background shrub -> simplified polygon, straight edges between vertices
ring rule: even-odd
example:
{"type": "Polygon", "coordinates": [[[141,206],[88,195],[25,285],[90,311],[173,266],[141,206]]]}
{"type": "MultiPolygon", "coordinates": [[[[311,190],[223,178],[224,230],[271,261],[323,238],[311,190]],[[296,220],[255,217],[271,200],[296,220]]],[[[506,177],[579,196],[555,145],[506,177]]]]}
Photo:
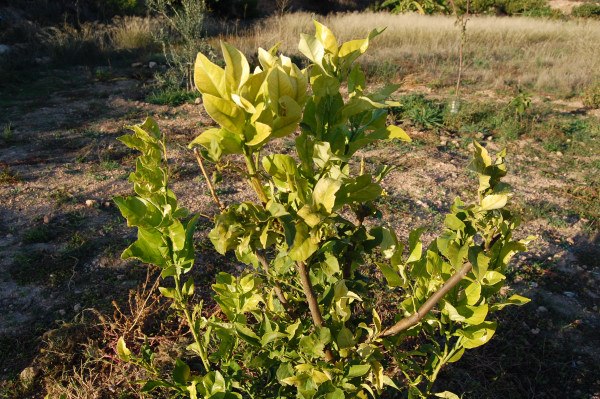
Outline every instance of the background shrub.
{"type": "Polygon", "coordinates": [[[587,18],[596,18],[596,19],[600,18],[600,3],[585,3],[581,5],[573,8],[572,13],[573,16],[587,18]]]}

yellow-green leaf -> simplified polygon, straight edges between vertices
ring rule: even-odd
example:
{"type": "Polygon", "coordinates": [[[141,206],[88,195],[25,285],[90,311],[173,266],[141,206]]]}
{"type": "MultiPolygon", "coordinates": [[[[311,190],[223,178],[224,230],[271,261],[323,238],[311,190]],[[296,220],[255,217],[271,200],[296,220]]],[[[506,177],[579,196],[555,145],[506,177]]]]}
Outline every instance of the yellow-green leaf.
{"type": "Polygon", "coordinates": [[[272,109],[279,114],[279,101],[281,97],[288,96],[291,98],[295,98],[296,94],[290,78],[282,68],[278,66],[270,71],[267,77],[267,87],[272,109]]]}
{"type": "Polygon", "coordinates": [[[336,39],[334,35],[330,29],[325,26],[314,20],[314,23],[316,27],[316,35],[317,39],[321,42],[325,50],[330,53],[334,56],[337,56],[338,51],[338,47],[336,39]]]}
{"type": "Polygon", "coordinates": [[[250,74],[250,69],[246,57],[236,48],[224,42],[221,42],[222,51],[226,65],[225,72],[226,81],[233,90],[237,90],[248,78],[250,74]]]}
{"type": "Polygon", "coordinates": [[[242,154],[242,144],[240,136],[225,129],[213,128],[205,131],[193,140],[188,146],[190,148],[200,145],[210,150],[211,143],[214,139],[222,150],[223,155],[232,154],[242,154]]]}
{"type": "Polygon", "coordinates": [[[321,66],[325,50],[323,44],[314,36],[309,35],[305,34],[301,34],[300,42],[298,47],[300,52],[302,53],[310,60],[315,64],[321,66]]]}
{"type": "Polygon", "coordinates": [[[119,337],[117,345],[117,352],[120,359],[125,362],[129,362],[131,353],[129,349],[127,348],[124,340],[123,337],[119,337]]]}
{"type": "Polygon", "coordinates": [[[294,132],[298,127],[302,114],[302,109],[298,104],[298,103],[288,96],[284,96],[279,99],[280,116],[276,117],[273,123],[273,137],[276,138],[284,137],[294,132]]]}
{"type": "Polygon", "coordinates": [[[252,137],[246,137],[247,140],[246,145],[251,146],[259,146],[264,144],[268,140],[272,133],[271,126],[260,122],[255,122],[252,129],[247,129],[247,133],[252,134],[252,137]]]}
{"type": "Polygon", "coordinates": [[[212,62],[205,56],[201,53],[198,53],[196,60],[194,71],[194,82],[197,89],[203,94],[209,94],[218,97],[226,98],[225,79],[225,71],[221,68],[212,62]]]}
{"type": "Polygon", "coordinates": [[[301,222],[296,224],[296,233],[294,237],[293,245],[289,252],[289,255],[292,260],[299,261],[303,261],[307,259],[318,249],[318,244],[314,242],[310,234],[308,226],[304,223],[301,222]]]}
{"type": "Polygon", "coordinates": [[[224,128],[240,135],[243,135],[243,129],[245,122],[245,117],[244,113],[234,102],[214,96],[206,93],[203,97],[204,106],[208,114],[220,125],[224,128]]]}
{"type": "Polygon", "coordinates": [[[480,206],[482,211],[497,209],[501,208],[505,206],[508,200],[508,196],[499,194],[491,194],[482,199],[480,206]]]}

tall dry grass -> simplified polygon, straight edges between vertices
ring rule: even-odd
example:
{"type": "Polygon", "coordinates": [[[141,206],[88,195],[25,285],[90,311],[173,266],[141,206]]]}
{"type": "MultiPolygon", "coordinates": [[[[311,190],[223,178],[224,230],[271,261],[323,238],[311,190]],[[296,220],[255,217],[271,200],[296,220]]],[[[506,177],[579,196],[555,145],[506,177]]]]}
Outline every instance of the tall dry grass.
{"type": "Polygon", "coordinates": [[[157,47],[158,44],[155,39],[155,32],[159,31],[160,27],[165,25],[163,20],[154,18],[144,18],[132,16],[116,17],[108,28],[110,40],[113,47],[117,49],[133,50],[138,49],[148,49],[153,47],[157,47]]]}
{"type": "MultiPolygon", "coordinates": [[[[593,21],[569,21],[482,16],[470,18],[467,28],[467,42],[465,46],[465,81],[481,88],[500,88],[519,84],[540,91],[567,96],[580,91],[591,82],[600,71],[600,23],[593,21]]],[[[425,16],[413,14],[393,15],[385,13],[367,13],[340,14],[324,17],[322,21],[336,33],[339,42],[364,37],[373,27],[388,26],[386,32],[375,39],[365,61],[377,68],[384,64],[396,68],[401,76],[416,73],[431,81],[450,86],[456,77],[459,33],[452,17],[444,16],[425,16]]],[[[287,54],[298,54],[297,47],[298,39],[301,32],[313,33],[315,29],[309,13],[295,13],[277,17],[268,18],[239,36],[225,35],[225,39],[241,47],[246,54],[253,54],[258,46],[267,47],[282,39],[281,50],[287,54]]]]}

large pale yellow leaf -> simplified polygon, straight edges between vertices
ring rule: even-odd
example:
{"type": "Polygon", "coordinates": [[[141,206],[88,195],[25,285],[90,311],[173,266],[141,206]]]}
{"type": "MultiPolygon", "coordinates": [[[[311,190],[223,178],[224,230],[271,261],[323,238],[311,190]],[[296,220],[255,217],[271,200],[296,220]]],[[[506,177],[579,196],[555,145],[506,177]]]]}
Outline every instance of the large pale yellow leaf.
{"type": "Polygon", "coordinates": [[[250,137],[247,137],[246,145],[251,146],[258,146],[264,144],[269,138],[272,132],[272,128],[268,125],[260,122],[256,122],[252,128],[247,130],[254,136],[250,137]]]}
{"type": "Polygon", "coordinates": [[[218,97],[226,98],[225,79],[225,71],[221,68],[212,62],[205,56],[201,53],[198,53],[196,60],[194,71],[194,81],[197,89],[203,94],[209,94],[218,97]]]}
{"type": "Polygon", "coordinates": [[[225,129],[214,128],[206,130],[202,133],[191,142],[188,147],[192,148],[195,146],[200,145],[209,150],[212,140],[216,141],[221,148],[223,155],[232,154],[238,154],[242,153],[242,145],[240,136],[225,129]]]}
{"type": "Polygon", "coordinates": [[[240,135],[243,135],[243,129],[245,121],[244,113],[234,102],[207,94],[203,95],[203,103],[208,114],[220,125],[224,128],[240,135]]]}
{"type": "Polygon", "coordinates": [[[334,35],[330,29],[325,26],[314,20],[314,23],[316,27],[316,36],[323,45],[324,49],[335,56],[337,56],[338,51],[338,47],[336,39],[334,35]]]}
{"type": "Polygon", "coordinates": [[[277,138],[284,137],[294,132],[298,126],[302,115],[302,110],[298,103],[288,96],[284,96],[279,99],[279,107],[281,115],[276,117],[273,124],[273,137],[277,138]]]}
{"type": "Polygon", "coordinates": [[[230,88],[235,91],[247,80],[250,74],[250,69],[246,57],[236,48],[224,42],[221,42],[222,50],[224,58],[226,64],[225,71],[226,80],[230,88]]]}
{"type": "Polygon", "coordinates": [[[281,67],[276,67],[270,71],[267,77],[267,87],[272,109],[277,112],[279,105],[279,99],[284,96],[288,96],[292,98],[296,98],[296,93],[289,77],[281,67]]]}
{"type": "Polygon", "coordinates": [[[275,63],[275,57],[270,53],[262,48],[259,47],[258,52],[258,59],[260,63],[264,70],[267,70],[273,67],[275,63]]]}
{"type": "Polygon", "coordinates": [[[508,196],[499,194],[493,194],[489,195],[482,199],[481,204],[481,210],[483,211],[497,209],[501,208],[505,206],[508,200],[508,196]]]}
{"type": "Polygon", "coordinates": [[[257,103],[263,100],[258,98],[262,92],[264,81],[265,81],[266,73],[265,71],[261,71],[250,76],[246,82],[242,86],[240,90],[240,95],[246,99],[256,107],[257,103]]]}
{"type": "Polygon", "coordinates": [[[299,50],[310,60],[317,65],[322,66],[322,62],[325,50],[322,43],[315,37],[310,35],[305,34],[301,34],[299,45],[299,50]]]}

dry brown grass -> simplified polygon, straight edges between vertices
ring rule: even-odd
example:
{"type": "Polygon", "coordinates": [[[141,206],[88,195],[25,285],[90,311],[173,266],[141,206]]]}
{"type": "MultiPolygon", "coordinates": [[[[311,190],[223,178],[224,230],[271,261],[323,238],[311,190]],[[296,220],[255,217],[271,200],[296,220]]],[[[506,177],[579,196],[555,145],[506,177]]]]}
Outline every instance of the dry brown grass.
{"type": "MultiPolygon", "coordinates": [[[[467,28],[467,42],[465,47],[466,81],[489,88],[498,88],[519,83],[540,91],[568,96],[581,90],[592,81],[600,69],[600,52],[596,50],[600,39],[600,24],[593,21],[569,21],[481,16],[470,18],[467,28]]],[[[387,31],[375,40],[366,61],[380,64],[385,61],[397,67],[402,76],[416,72],[425,74],[429,81],[437,81],[441,84],[449,84],[455,79],[459,34],[453,18],[448,16],[425,16],[413,14],[396,15],[369,12],[340,14],[324,17],[322,21],[334,31],[340,41],[363,37],[374,27],[387,26],[387,31]]],[[[297,43],[301,32],[315,32],[310,13],[296,13],[266,19],[238,37],[226,35],[225,39],[240,47],[249,55],[259,46],[267,47],[283,39],[281,50],[288,54],[297,54],[297,43]]]]}
{"type": "Polygon", "coordinates": [[[117,49],[136,49],[156,47],[157,44],[154,37],[154,33],[158,31],[161,24],[160,19],[156,19],[135,17],[123,17],[114,19],[109,29],[109,35],[113,46],[117,49]]]}

